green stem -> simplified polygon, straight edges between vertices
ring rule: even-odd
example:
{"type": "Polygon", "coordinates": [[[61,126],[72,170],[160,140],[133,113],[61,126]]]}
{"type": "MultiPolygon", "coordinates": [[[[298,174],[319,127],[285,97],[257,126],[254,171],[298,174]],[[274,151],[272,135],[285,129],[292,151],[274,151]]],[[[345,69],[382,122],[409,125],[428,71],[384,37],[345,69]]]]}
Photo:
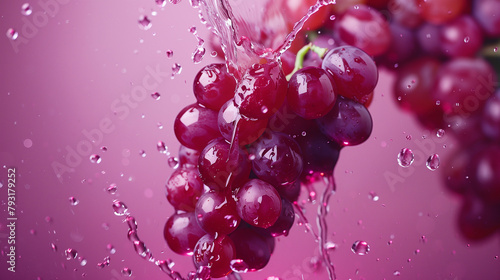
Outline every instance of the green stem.
{"type": "Polygon", "coordinates": [[[300,49],[297,53],[294,68],[291,73],[286,76],[286,80],[291,80],[290,79],[294,73],[303,68],[303,64],[305,57],[309,51],[312,51],[318,54],[321,59],[323,59],[328,50],[327,48],[323,48],[316,46],[311,43],[309,43],[300,49]]]}

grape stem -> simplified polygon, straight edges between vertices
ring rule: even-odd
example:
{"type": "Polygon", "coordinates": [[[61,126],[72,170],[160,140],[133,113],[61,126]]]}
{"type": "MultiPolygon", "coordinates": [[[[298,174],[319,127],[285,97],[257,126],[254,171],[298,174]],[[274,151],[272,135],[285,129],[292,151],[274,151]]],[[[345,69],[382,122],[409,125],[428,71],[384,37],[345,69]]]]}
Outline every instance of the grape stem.
{"type": "Polygon", "coordinates": [[[302,47],[297,53],[294,68],[291,73],[286,76],[287,81],[289,81],[293,74],[299,70],[303,68],[303,64],[305,57],[308,53],[310,51],[312,51],[318,54],[321,59],[323,59],[326,54],[328,50],[327,48],[323,48],[316,46],[311,43],[310,43],[302,47]]]}

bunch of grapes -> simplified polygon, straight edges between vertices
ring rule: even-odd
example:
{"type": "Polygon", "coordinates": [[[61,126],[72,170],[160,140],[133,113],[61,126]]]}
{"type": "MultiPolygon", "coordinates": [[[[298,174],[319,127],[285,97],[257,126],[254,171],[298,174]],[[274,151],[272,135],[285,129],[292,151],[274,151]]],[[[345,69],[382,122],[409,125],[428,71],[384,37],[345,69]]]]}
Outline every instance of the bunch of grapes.
{"type": "MultiPolygon", "coordinates": [[[[302,186],[321,176],[331,177],[341,149],[346,146],[359,145],[368,138],[372,130],[372,119],[366,107],[378,80],[378,71],[374,60],[366,53],[358,48],[350,46],[343,46],[329,50],[321,50],[322,63],[319,67],[313,66],[303,67],[303,58],[298,57],[295,69],[283,71],[281,59],[268,60],[252,65],[237,81],[228,72],[225,64],[211,64],[202,68],[194,79],[193,90],[196,101],[179,112],[174,124],[175,134],[181,145],[179,152],[179,166],[173,173],[166,183],[166,195],[175,212],[166,222],[164,236],[171,250],[179,254],[192,256],[195,266],[199,269],[208,267],[212,278],[224,277],[234,271],[241,272],[261,270],[268,263],[275,246],[274,237],[287,235],[294,223],[297,202],[302,186]]],[[[307,53],[312,46],[306,46],[302,52],[307,53]]]]}
{"type": "MultiPolygon", "coordinates": [[[[345,44],[358,47],[373,57],[378,65],[387,67],[396,77],[393,88],[395,102],[403,109],[413,114],[424,127],[433,130],[443,130],[456,138],[460,145],[450,159],[444,162],[444,181],[447,189],[463,198],[463,203],[458,215],[458,227],[463,236],[470,240],[482,240],[500,231],[500,91],[498,87],[497,76],[500,71],[498,47],[500,43],[500,0],[345,0],[331,6],[330,13],[322,17],[323,24],[319,28],[307,30],[304,39],[312,42],[316,45],[330,48],[345,44]]],[[[307,64],[314,65],[319,63],[318,56],[310,55],[307,64]]]]}

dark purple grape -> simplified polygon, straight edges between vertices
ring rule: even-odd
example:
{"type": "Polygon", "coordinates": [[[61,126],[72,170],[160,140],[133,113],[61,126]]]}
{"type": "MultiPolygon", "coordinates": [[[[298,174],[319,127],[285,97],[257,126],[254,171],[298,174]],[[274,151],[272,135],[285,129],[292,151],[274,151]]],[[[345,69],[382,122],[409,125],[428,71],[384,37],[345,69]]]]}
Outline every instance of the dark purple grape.
{"type": "Polygon", "coordinates": [[[463,204],[458,217],[458,224],[460,231],[465,238],[469,240],[482,240],[491,236],[500,229],[500,204],[493,204],[487,203],[473,196],[468,196],[463,204]]]}
{"type": "Polygon", "coordinates": [[[472,17],[468,15],[463,15],[442,26],[440,30],[440,42],[442,53],[450,57],[469,56],[473,56],[478,52],[482,45],[483,41],[483,36],[480,27],[472,17]]]}
{"type": "Polygon", "coordinates": [[[480,123],[481,124],[482,132],[488,137],[496,140],[500,140],[500,90],[497,90],[495,94],[493,95],[487,100],[482,112],[480,123]]]}
{"type": "Polygon", "coordinates": [[[211,191],[202,195],[197,202],[195,210],[196,217],[201,228],[207,232],[213,234],[228,234],[234,231],[238,226],[241,220],[241,219],[238,215],[236,208],[236,204],[232,196],[218,192],[211,191]]]}
{"type": "Polygon", "coordinates": [[[193,91],[196,98],[199,103],[208,108],[213,110],[218,111],[224,103],[233,97],[236,86],[236,80],[227,71],[226,65],[223,63],[214,63],[204,67],[199,71],[195,77],[193,85],[193,91]]]}
{"type": "Polygon", "coordinates": [[[497,144],[487,144],[482,146],[480,150],[473,154],[469,163],[470,165],[471,180],[476,192],[481,199],[485,201],[489,201],[495,203],[500,203],[500,146],[497,144]]]}
{"type": "Polygon", "coordinates": [[[222,135],[227,141],[235,143],[236,141],[241,146],[249,144],[253,142],[260,137],[267,127],[268,121],[267,119],[250,119],[240,114],[238,109],[235,105],[233,99],[231,99],[224,104],[219,111],[218,122],[219,129],[222,135]]]}
{"type": "Polygon", "coordinates": [[[340,40],[345,43],[361,49],[372,56],[383,54],[387,50],[391,43],[391,37],[388,23],[382,14],[377,10],[365,5],[355,5],[346,10],[335,22],[334,31],[340,40]]]}
{"type": "Polygon", "coordinates": [[[472,6],[472,13],[475,19],[479,24],[484,32],[491,37],[496,37],[500,36],[500,18],[499,14],[500,8],[500,1],[496,0],[474,0],[472,6]]]}
{"type": "Polygon", "coordinates": [[[325,116],[316,120],[321,130],[329,139],[334,141],[341,146],[351,146],[360,144],[367,140],[371,133],[372,129],[372,119],[368,110],[361,104],[347,98],[339,97],[333,109],[325,116]]]}
{"type": "Polygon", "coordinates": [[[200,238],[195,247],[193,256],[193,260],[196,267],[207,266],[210,268],[210,276],[213,278],[218,278],[223,277],[232,272],[231,267],[231,261],[236,257],[236,251],[234,242],[226,235],[219,235],[215,236],[210,234],[207,234],[200,238]]]}
{"type": "Polygon", "coordinates": [[[289,201],[293,202],[297,201],[299,196],[300,196],[301,188],[300,180],[296,180],[295,182],[285,185],[277,187],[276,188],[281,197],[286,199],[289,201]]]}
{"type": "Polygon", "coordinates": [[[292,203],[286,199],[282,198],[281,200],[282,206],[280,215],[276,222],[272,226],[267,229],[273,236],[288,236],[289,231],[293,225],[295,217],[294,209],[292,203]]]}
{"type": "Polygon", "coordinates": [[[438,56],[442,55],[442,52],[440,40],[440,27],[436,25],[429,23],[423,23],[418,29],[416,33],[416,38],[419,44],[421,50],[430,55],[434,56],[438,56]]]}
{"type": "Polygon", "coordinates": [[[381,62],[389,68],[397,68],[405,62],[410,59],[418,53],[418,45],[416,40],[414,31],[395,22],[390,23],[391,39],[391,44],[387,51],[379,58],[377,60],[381,62]]]}
{"type": "Polygon", "coordinates": [[[246,117],[252,119],[257,119],[268,118],[276,112],[281,106],[285,99],[287,88],[287,82],[280,64],[276,62],[270,62],[263,64],[254,64],[244,73],[243,77],[239,80],[235,94],[235,103],[239,109],[241,114],[246,117]]]}
{"type": "Polygon", "coordinates": [[[442,65],[437,75],[435,89],[432,93],[435,101],[439,103],[444,113],[449,117],[455,115],[466,117],[481,109],[486,100],[494,93],[494,89],[496,78],[493,68],[483,58],[456,58],[442,65]]]}
{"type": "Polygon", "coordinates": [[[301,151],[299,146],[294,139],[283,133],[275,132],[267,130],[260,138],[251,145],[249,150],[253,157],[252,163],[253,171],[260,179],[265,181],[276,187],[294,182],[301,174],[303,166],[301,151]]]}
{"type": "Polygon", "coordinates": [[[189,105],[180,111],[175,120],[174,125],[174,131],[177,138],[181,144],[189,148],[197,150],[202,150],[210,140],[221,136],[217,125],[218,113],[210,109],[203,107],[196,103],[189,105]]]}
{"type": "Polygon", "coordinates": [[[179,164],[181,168],[184,167],[197,167],[200,153],[198,150],[191,149],[186,147],[182,145],[180,145],[179,152],[179,164]]]}
{"type": "Polygon", "coordinates": [[[265,267],[269,261],[272,253],[265,238],[251,228],[246,226],[242,226],[235,231],[231,234],[229,236],[233,241],[235,245],[236,253],[235,259],[239,259],[243,261],[246,266],[248,267],[248,271],[256,271],[261,269],[265,267]]]}
{"type": "Polygon", "coordinates": [[[243,150],[238,147],[234,147],[237,152],[235,153],[236,157],[229,157],[230,153],[230,144],[225,141],[224,138],[220,137],[210,142],[202,151],[199,158],[198,167],[203,182],[209,187],[214,190],[220,191],[229,186],[229,190],[237,187],[247,180],[251,169],[251,164],[248,158],[248,154],[243,150]]]}
{"type": "Polygon", "coordinates": [[[240,188],[236,194],[237,210],[240,217],[249,224],[258,227],[267,228],[273,225],[279,217],[281,210],[281,199],[276,189],[271,185],[259,179],[251,179],[240,188]]]}
{"type": "Polygon", "coordinates": [[[328,51],[323,60],[322,67],[324,69],[333,77],[334,83],[337,88],[337,93],[342,96],[352,99],[364,104],[368,101],[369,95],[373,92],[378,80],[378,71],[375,63],[369,55],[360,49],[352,46],[342,46],[328,51]]]}
{"type": "Polygon", "coordinates": [[[294,73],[290,79],[288,84],[287,101],[293,111],[302,118],[309,119],[315,119],[324,116],[330,111],[334,104],[336,99],[335,88],[332,79],[326,71],[320,68],[314,67],[305,67],[294,73]]]}
{"type": "Polygon", "coordinates": [[[192,255],[196,244],[200,238],[207,233],[199,226],[194,213],[192,212],[188,212],[186,213],[176,213],[169,218],[166,223],[164,229],[164,237],[168,245],[171,250],[178,254],[185,255],[192,255]]]}
{"type": "Polygon", "coordinates": [[[299,116],[293,112],[288,103],[289,102],[284,102],[280,109],[270,118],[268,124],[268,128],[272,130],[277,132],[281,132],[293,137],[302,133],[308,126],[311,122],[314,123],[314,121],[304,119],[299,116]]]}
{"type": "Polygon", "coordinates": [[[336,142],[329,139],[319,129],[315,121],[310,121],[308,126],[303,128],[302,133],[294,138],[299,145],[302,151],[304,166],[301,177],[302,181],[305,177],[316,174],[323,174],[329,176],[333,174],[333,171],[339,157],[340,147],[336,142]]]}
{"type": "Polygon", "coordinates": [[[197,200],[203,192],[203,183],[196,168],[181,168],[174,171],[168,180],[166,186],[166,196],[171,205],[177,210],[188,211],[194,211],[197,200]]]}

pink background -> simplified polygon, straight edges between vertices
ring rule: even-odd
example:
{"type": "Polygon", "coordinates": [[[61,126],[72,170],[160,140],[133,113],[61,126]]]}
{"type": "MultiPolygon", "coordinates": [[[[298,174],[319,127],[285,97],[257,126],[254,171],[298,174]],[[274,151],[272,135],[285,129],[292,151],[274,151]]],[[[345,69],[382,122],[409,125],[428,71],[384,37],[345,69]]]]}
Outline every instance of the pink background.
{"type": "MultiPolygon", "coordinates": [[[[206,28],[199,22],[197,13],[186,0],[177,5],[167,4],[162,10],[153,1],[113,0],[105,1],[43,0],[30,2],[34,12],[29,17],[21,14],[22,1],[0,1],[0,32],[12,27],[20,33],[16,42],[0,35],[0,125],[1,131],[0,168],[0,279],[168,279],[156,266],[138,257],[127,237],[127,225],[114,214],[111,206],[114,199],[123,201],[138,221],[140,236],[157,259],[174,259],[176,268],[185,276],[192,267],[191,258],[172,254],[162,236],[164,223],[173,212],[164,195],[164,184],[172,172],[165,155],[157,152],[156,143],[163,140],[172,156],[177,156],[178,143],[173,133],[173,121],[178,111],[194,101],[191,89],[193,77],[201,66],[219,60],[210,56],[210,48],[201,64],[194,64],[190,59],[198,41],[187,29],[196,25],[202,38],[208,39],[206,28]],[[7,170],[16,167],[16,273],[7,271],[7,170]],[[83,267],[78,260],[66,260],[64,250],[74,248],[87,262],[83,267]],[[137,21],[141,15],[148,15],[153,25],[148,31],[140,29],[137,21]],[[73,165],[58,178],[53,164],[69,165],[73,165]],[[173,62],[182,65],[182,72],[171,79],[173,62]],[[103,160],[98,164],[90,163],[89,154],[99,154],[103,160]],[[114,196],[104,191],[112,183],[116,183],[118,191],[114,196]],[[102,269],[96,266],[110,255],[110,265],[102,269]],[[131,278],[120,274],[125,266],[133,271],[131,278]],[[80,201],[74,207],[68,200],[72,195],[80,201]],[[68,151],[79,151],[84,156],[71,157],[68,151]],[[149,95],[155,91],[162,95],[159,101],[149,95]],[[113,254],[105,247],[111,243],[117,251],[113,254]],[[165,52],[170,49],[175,54],[168,59],[165,52]],[[57,245],[55,253],[50,243],[57,245]]],[[[455,222],[459,200],[444,190],[440,169],[433,172],[425,168],[425,158],[437,152],[444,163],[455,145],[451,136],[437,138],[434,131],[423,131],[410,116],[397,109],[390,90],[391,75],[383,70],[370,110],[374,121],[374,133],[364,145],[344,149],[335,171],[338,191],[331,201],[329,218],[330,240],[338,245],[331,256],[340,279],[499,279],[499,235],[482,242],[468,244],[457,232],[455,222]],[[404,169],[398,166],[395,155],[404,147],[415,150],[416,160],[410,168],[404,169]],[[372,249],[366,256],[355,255],[349,247],[357,240],[366,241],[372,249]],[[380,196],[377,202],[367,198],[372,190],[380,196]],[[391,175],[396,181],[387,180],[391,175]]],[[[316,244],[302,226],[294,225],[289,237],[279,239],[272,259],[264,271],[243,275],[243,279],[263,279],[272,275],[288,280],[301,279],[326,279],[323,269],[315,272],[308,264],[311,257],[317,256],[316,244]]],[[[307,215],[314,225],[315,206],[307,205],[307,215]]]]}

